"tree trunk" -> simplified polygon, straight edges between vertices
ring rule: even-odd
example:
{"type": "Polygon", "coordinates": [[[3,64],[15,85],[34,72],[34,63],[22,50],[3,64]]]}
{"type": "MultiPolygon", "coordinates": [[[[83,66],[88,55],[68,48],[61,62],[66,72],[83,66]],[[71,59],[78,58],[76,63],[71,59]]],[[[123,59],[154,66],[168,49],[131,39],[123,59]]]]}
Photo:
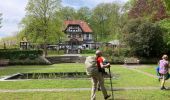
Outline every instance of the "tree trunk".
{"type": "Polygon", "coordinates": [[[47,43],[44,43],[44,57],[47,57],[47,43]]]}

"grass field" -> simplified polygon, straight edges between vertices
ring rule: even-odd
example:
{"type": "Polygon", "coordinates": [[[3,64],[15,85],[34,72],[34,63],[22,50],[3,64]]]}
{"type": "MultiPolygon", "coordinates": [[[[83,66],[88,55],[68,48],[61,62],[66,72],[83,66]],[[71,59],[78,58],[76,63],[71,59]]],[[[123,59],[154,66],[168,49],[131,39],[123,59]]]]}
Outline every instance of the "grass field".
{"type": "MultiPolygon", "coordinates": [[[[112,73],[116,74],[116,76],[113,80],[113,87],[116,88],[128,88],[143,87],[147,88],[148,87],[158,87],[158,89],[140,90],[126,90],[114,91],[115,97],[118,100],[161,100],[159,99],[169,100],[170,96],[169,91],[163,91],[159,90],[159,87],[160,83],[154,78],[127,68],[122,66],[123,65],[112,65],[111,70],[112,73]]],[[[8,90],[29,89],[54,89],[69,88],[67,89],[76,88],[90,88],[91,86],[91,81],[88,79],[56,79],[52,80],[52,79],[44,79],[39,80],[35,79],[34,80],[14,81],[0,81],[0,90],[8,90]]],[[[60,92],[48,92],[50,91],[44,92],[28,92],[14,93],[11,92],[7,93],[3,93],[5,92],[0,93],[0,100],[89,100],[90,94],[90,90],[80,90],[82,91],[60,92]]],[[[8,75],[19,73],[36,72],[84,72],[85,68],[83,64],[74,63],[69,63],[65,64],[57,64],[46,66],[12,66],[0,68],[0,77],[2,77],[8,75]]],[[[144,65],[144,66],[135,68],[137,69],[151,74],[155,74],[155,66],[157,65],[149,65],[149,67],[144,65]]],[[[103,98],[101,92],[97,92],[97,100],[103,100],[103,98]]],[[[106,87],[108,88],[110,87],[110,83],[109,79],[106,79],[105,82],[106,87]]],[[[166,82],[166,86],[170,86],[170,82],[166,82]]],[[[107,68],[106,71],[108,71],[107,68]]]]}
{"type": "MultiPolygon", "coordinates": [[[[36,93],[38,92],[19,93],[1,93],[0,96],[0,100],[90,100],[90,91],[78,91],[74,92],[40,92],[36,93]]],[[[169,92],[170,91],[162,91],[156,90],[158,91],[153,90],[147,91],[136,90],[132,90],[130,91],[118,91],[114,92],[114,96],[115,100],[169,100],[170,97],[169,92]]],[[[96,100],[104,100],[101,92],[97,92],[97,95],[96,100]]]]}

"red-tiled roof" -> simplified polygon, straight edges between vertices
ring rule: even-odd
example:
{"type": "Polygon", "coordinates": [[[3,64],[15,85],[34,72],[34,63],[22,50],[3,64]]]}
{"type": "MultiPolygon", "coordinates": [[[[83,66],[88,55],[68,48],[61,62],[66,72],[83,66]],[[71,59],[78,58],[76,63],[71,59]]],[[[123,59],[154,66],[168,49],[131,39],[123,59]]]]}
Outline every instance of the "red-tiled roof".
{"type": "Polygon", "coordinates": [[[68,21],[64,21],[64,22],[66,29],[68,25],[80,25],[81,29],[82,27],[83,32],[94,32],[92,30],[87,23],[81,20],[66,20],[68,21]]]}

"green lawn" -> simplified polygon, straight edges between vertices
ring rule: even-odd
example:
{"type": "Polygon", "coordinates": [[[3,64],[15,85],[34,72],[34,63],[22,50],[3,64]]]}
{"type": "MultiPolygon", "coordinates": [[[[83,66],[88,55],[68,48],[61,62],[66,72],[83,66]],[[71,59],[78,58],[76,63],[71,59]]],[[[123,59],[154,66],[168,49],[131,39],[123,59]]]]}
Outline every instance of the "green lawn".
{"type": "MultiPolygon", "coordinates": [[[[90,100],[90,91],[75,91],[77,92],[71,91],[73,92],[36,92],[18,93],[0,93],[0,100],[90,100]]],[[[170,96],[169,91],[149,90],[151,91],[141,90],[131,90],[129,91],[116,91],[114,92],[114,96],[115,100],[169,100],[170,96]]],[[[101,92],[97,92],[97,96],[96,100],[104,100],[101,92]]]]}
{"type": "Polygon", "coordinates": [[[145,65],[141,67],[136,68],[138,69],[151,74],[156,75],[156,69],[158,65],[146,65],[148,66],[145,65]]]}
{"type": "MultiPolygon", "coordinates": [[[[3,89],[17,90],[18,89],[48,89],[67,88],[89,88],[91,87],[91,83],[90,79],[53,79],[55,80],[49,79],[44,79],[39,80],[35,79],[34,80],[16,81],[0,81],[0,90],[3,89]]],[[[146,75],[129,69],[121,66],[122,65],[112,65],[111,70],[112,73],[116,74],[116,76],[113,80],[113,87],[144,87],[158,87],[158,89],[160,84],[156,79],[146,75]]],[[[45,100],[48,98],[48,100],[68,100],[68,98],[71,100],[89,100],[90,92],[91,91],[74,91],[72,92],[40,92],[36,93],[32,92],[24,93],[0,93],[0,100],[23,100],[23,97],[24,98],[29,98],[24,100],[45,100]]],[[[85,68],[83,64],[73,63],[67,63],[65,64],[57,64],[45,66],[14,66],[4,67],[0,69],[0,77],[12,74],[20,73],[35,72],[84,72],[85,68]]],[[[118,100],[128,100],[158,100],[162,99],[167,100],[170,98],[170,96],[168,91],[153,90],[130,90],[126,91],[115,91],[115,95],[118,100]]],[[[155,72],[155,65],[146,65],[148,66],[143,66],[136,69],[140,69],[139,70],[154,74],[155,72]]],[[[110,83],[109,79],[106,79],[105,82],[106,87],[110,87],[110,83]]],[[[98,92],[98,99],[96,100],[103,100],[101,92],[98,92]]],[[[166,83],[166,87],[170,85],[170,83],[166,83]]],[[[106,71],[108,71],[107,68],[106,71]]]]}

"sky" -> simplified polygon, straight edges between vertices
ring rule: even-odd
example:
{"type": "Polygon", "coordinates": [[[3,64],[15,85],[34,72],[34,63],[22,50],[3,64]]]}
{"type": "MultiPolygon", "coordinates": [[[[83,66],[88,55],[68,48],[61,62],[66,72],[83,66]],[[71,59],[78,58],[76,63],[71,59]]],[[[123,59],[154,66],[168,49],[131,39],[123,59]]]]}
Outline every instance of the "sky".
{"type": "MultiPolygon", "coordinates": [[[[24,16],[25,16],[25,8],[27,4],[28,0],[0,0],[1,1],[0,6],[0,13],[4,14],[2,16],[3,20],[2,21],[2,28],[0,28],[0,39],[4,37],[13,36],[20,30],[19,24],[24,16]]],[[[65,6],[70,6],[75,8],[76,9],[80,9],[78,8],[86,6],[90,8],[94,8],[97,4],[102,3],[107,3],[116,2],[114,1],[123,3],[129,0],[62,0],[62,5],[65,6]]]]}

